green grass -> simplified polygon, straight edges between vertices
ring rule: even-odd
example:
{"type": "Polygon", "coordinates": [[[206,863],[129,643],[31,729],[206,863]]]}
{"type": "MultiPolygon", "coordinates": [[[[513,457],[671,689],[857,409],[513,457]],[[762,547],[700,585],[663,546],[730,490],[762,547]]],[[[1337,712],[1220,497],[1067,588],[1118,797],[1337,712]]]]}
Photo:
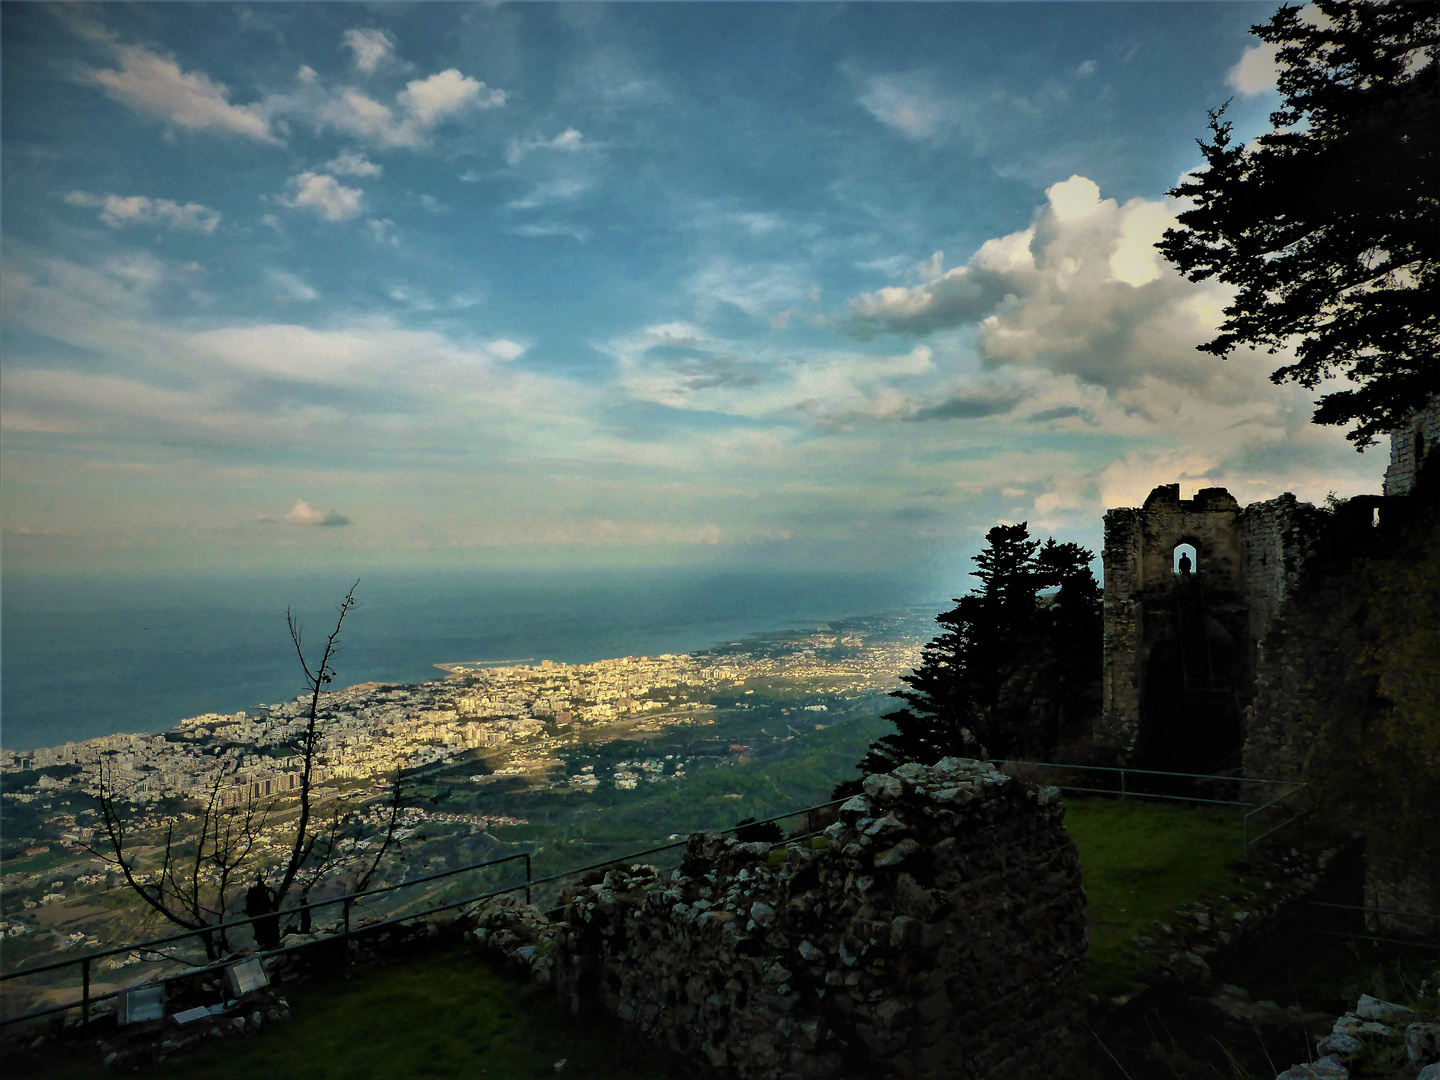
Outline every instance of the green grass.
{"type": "MultiPolygon", "coordinates": [[[[547,990],[520,985],[500,974],[471,947],[457,947],[394,967],[369,969],[349,980],[287,992],[293,1020],[249,1038],[230,1040],[143,1073],[163,1080],[267,1080],[302,1076],[310,1080],[409,1080],[422,1078],[516,1080],[547,1076],[628,1080],[663,1080],[673,1075],[641,1038],[627,1035],[608,1018],[572,1018],[547,990]],[[554,1065],[564,1058],[566,1064],[558,1075],[554,1065]]],[[[114,1075],[100,1068],[48,1071],[49,1080],[91,1080],[114,1075]]]]}
{"type": "Polygon", "coordinates": [[[1082,867],[1091,937],[1086,977],[1092,992],[1107,997],[1133,990],[1146,974],[1145,961],[1132,941],[1136,934],[1151,934],[1154,921],[1172,922],[1178,906],[1238,892],[1243,876],[1235,864],[1241,854],[1241,824],[1238,812],[1159,802],[1097,799],[1067,799],[1066,827],[1077,844],[1082,867]]]}

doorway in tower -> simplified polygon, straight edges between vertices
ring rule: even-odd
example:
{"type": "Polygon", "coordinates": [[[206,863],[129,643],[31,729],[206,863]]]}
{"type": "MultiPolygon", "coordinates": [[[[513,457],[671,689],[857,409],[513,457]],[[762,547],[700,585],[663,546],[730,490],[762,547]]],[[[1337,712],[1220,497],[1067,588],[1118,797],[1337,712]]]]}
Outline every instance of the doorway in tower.
{"type": "Polygon", "coordinates": [[[1173,612],[1151,616],[1153,632],[1142,679],[1138,738],[1136,748],[1137,767],[1156,770],[1207,774],[1225,769],[1237,761],[1242,742],[1242,727],[1234,677],[1238,658],[1235,642],[1225,628],[1204,609],[1202,596],[1177,593],[1173,612]]]}
{"type": "Polygon", "coordinates": [[[1197,576],[1199,571],[1197,550],[1192,544],[1183,543],[1176,546],[1172,554],[1172,571],[1178,578],[1183,579],[1197,576]]]}

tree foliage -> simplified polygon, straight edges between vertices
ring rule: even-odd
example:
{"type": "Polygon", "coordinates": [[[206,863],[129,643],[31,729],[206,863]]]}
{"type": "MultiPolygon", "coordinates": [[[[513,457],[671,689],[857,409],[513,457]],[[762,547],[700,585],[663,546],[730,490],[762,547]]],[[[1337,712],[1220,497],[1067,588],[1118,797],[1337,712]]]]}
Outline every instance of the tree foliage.
{"type": "Polygon", "coordinates": [[[1440,7],[1430,3],[1313,0],[1321,19],[1303,18],[1299,7],[1286,7],[1251,33],[1277,48],[1278,88],[1285,101],[1270,117],[1274,130],[1247,146],[1234,144],[1224,107],[1210,112],[1210,141],[1200,143],[1207,167],[1167,193],[1194,202],[1157,246],[1193,282],[1214,277],[1237,288],[1216,338],[1199,348],[1224,358],[1239,346],[1264,346],[1270,354],[1295,343],[1295,362],[1278,368],[1270,378],[1313,388],[1328,376],[1345,375],[1356,385],[1321,396],[1314,423],[1355,426],[1347,436],[1363,449],[1380,434],[1404,426],[1409,412],[1435,390],[1440,327],[1436,288],[1440,222],[1440,163],[1435,150],[1440,133],[1440,85],[1436,57],[1440,7]]]}
{"type": "Polygon", "coordinates": [[[935,619],[944,631],[923,648],[921,664],[903,679],[908,688],[893,693],[906,707],[887,716],[897,729],[874,744],[859,768],[865,772],[887,771],[906,760],[931,764],[946,755],[1015,757],[1045,754],[1083,728],[1097,710],[1101,655],[1101,593],[1089,568],[1093,553],[1076,544],[1032,540],[1025,522],[994,527],[986,534],[987,547],[974,558],[980,585],[935,619]]]}

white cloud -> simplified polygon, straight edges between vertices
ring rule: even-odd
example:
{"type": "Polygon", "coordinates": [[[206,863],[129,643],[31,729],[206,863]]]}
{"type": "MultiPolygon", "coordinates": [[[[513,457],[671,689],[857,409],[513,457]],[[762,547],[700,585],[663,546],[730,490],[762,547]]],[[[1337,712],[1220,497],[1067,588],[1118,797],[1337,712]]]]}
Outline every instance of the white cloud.
{"type": "Polygon", "coordinates": [[[1250,96],[1275,88],[1278,79],[1277,46],[1265,43],[1247,47],[1237,63],[1227,73],[1226,82],[1231,88],[1244,95],[1250,96]]]}
{"type": "Polygon", "coordinates": [[[320,295],[313,287],[291,272],[275,269],[268,269],[265,274],[265,280],[276,292],[277,299],[283,301],[310,302],[318,299],[320,295]]]}
{"type": "Polygon", "coordinates": [[[220,223],[222,214],[195,202],[183,204],[167,199],[154,199],[144,196],[99,195],[77,190],[66,194],[63,199],[68,205],[100,210],[99,219],[112,228],[138,224],[163,224],[171,228],[212,234],[220,223]]]}
{"type": "Polygon", "coordinates": [[[1165,263],[1156,246],[1160,241],[1165,230],[1175,224],[1174,208],[1166,204],[1142,201],[1131,205],[1129,212],[1122,215],[1120,227],[1120,242],[1109,258],[1110,278],[1134,286],[1140,286],[1161,277],[1165,263]]]}
{"type": "MultiPolygon", "coordinates": [[[[1198,352],[1196,346],[1212,337],[1230,293],[1218,283],[1188,283],[1162,260],[1153,246],[1179,209],[1174,204],[1136,198],[1123,205],[1101,197],[1098,187],[1085,177],[1076,176],[1048,188],[1047,200],[1028,229],[988,241],[965,263],[936,275],[934,258],[921,265],[922,284],[886,287],[854,298],[850,305],[856,331],[865,337],[879,330],[924,335],[968,325],[976,326],[979,357],[988,368],[1038,369],[1102,389],[1118,406],[1152,418],[1175,415],[1191,399],[1229,405],[1276,399],[1262,390],[1269,364],[1239,356],[1228,365],[1198,352]]],[[[1056,408],[1076,402],[1053,402],[1056,408]]]]}
{"type": "Polygon", "coordinates": [[[687,281],[687,288],[699,309],[706,312],[713,311],[717,303],[729,303],[752,317],[767,317],[776,310],[809,297],[813,286],[802,265],[787,263],[739,263],[724,257],[711,260],[687,281]]]}
{"type": "Polygon", "coordinates": [[[344,221],[358,216],[363,212],[364,204],[363,192],[359,189],[343,187],[333,176],[308,171],[291,178],[289,184],[293,191],[290,197],[280,196],[280,202],[293,208],[312,210],[327,221],[344,221]]]}
{"type": "Polygon", "coordinates": [[[342,37],[342,44],[354,53],[354,65],[361,72],[371,74],[394,59],[395,42],[389,33],[383,30],[351,28],[345,31],[342,37]]]}
{"type": "Polygon", "coordinates": [[[507,164],[516,165],[529,153],[536,150],[551,150],[569,153],[574,153],[594,145],[585,141],[581,132],[573,128],[568,128],[552,138],[548,139],[538,137],[526,140],[511,140],[507,145],[506,156],[507,164]]]}
{"type": "Polygon", "coordinates": [[[323,166],[326,172],[339,176],[370,178],[381,176],[383,170],[381,166],[368,160],[363,154],[346,150],[323,166]]]}
{"type": "Polygon", "coordinates": [[[630,397],[678,408],[838,430],[854,424],[879,421],[976,418],[1007,412],[1019,401],[1013,391],[995,385],[983,386],[956,384],[941,368],[930,345],[917,345],[902,353],[867,354],[851,350],[772,353],[711,337],[692,323],[675,322],[654,325],[611,340],[602,348],[617,360],[617,386],[630,397]]]}
{"type": "Polygon", "coordinates": [[[553,237],[567,237],[582,242],[587,241],[590,235],[587,229],[563,223],[551,222],[540,222],[520,225],[508,230],[515,235],[540,238],[553,237]]]}
{"type": "Polygon", "coordinates": [[[1082,77],[1087,77],[1093,75],[1097,68],[1096,60],[1085,60],[1077,67],[1076,72],[1077,76],[1082,77]]]}
{"type": "Polygon", "coordinates": [[[551,203],[573,200],[591,189],[592,184],[588,179],[577,177],[561,177],[539,183],[527,194],[505,204],[508,209],[531,209],[551,203]]]}
{"type": "Polygon", "coordinates": [[[397,245],[399,241],[394,232],[395,224],[393,220],[387,218],[381,219],[372,218],[367,220],[366,225],[370,232],[373,239],[378,243],[397,245]]]}
{"type": "Polygon", "coordinates": [[[933,134],[943,118],[943,111],[938,101],[918,86],[913,78],[898,76],[877,76],[869,79],[865,91],[859,96],[859,103],[877,119],[913,139],[923,139],[933,134]]]}
{"type": "Polygon", "coordinates": [[[860,329],[876,324],[909,332],[924,333],[973,321],[992,311],[1005,297],[1024,287],[1036,272],[1030,246],[1034,236],[1034,228],[985,242],[967,264],[941,272],[942,263],[933,256],[918,267],[925,283],[915,287],[891,286],[852,299],[850,307],[860,329]]]}
{"type": "MultiPolygon", "coordinates": [[[[1240,59],[1227,73],[1226,84],[1239,93],[1248,96],[1256,95],[1276,87],[1278,80],[1278,46],[1263,42],[1246,48],[1240,59]]],[[[1312,2],[1300,7],[1298,18],[1301,23],[1324,29],[1335,25],[1312,2]]]]}
{"type": "Polygon", "coordinates": [[[506,92],[498,89],[487,89],[484,83],[461,74],[457,69],[451,68],[424,79],[411,81],[396,97],[416,125],[427,130],[445,119],[470,107],[487,108],[503,105],[507,98],[506,92]]]}
{"type": "Polygon", "coordinates": [[[236,135],[274,144],[280,141],[271,133],[269,121],[261,104],[239,105],[231,103],[228,88],[198,71],[184,72],[176,62],[138,46],[114,44],[112,48],[120,69],[87,69],[87,76],[115,99],[135,109],[186,129],[236,135]]]}
{"type": "Polygon", "coordinates": [[[334,129],[384,147],[417,148],[425,144],[435,127],[472,109],[484,109],[502,106],[508,97],[506,92],[464,75],[452,68],[422,79],[412,80],[396,96],[394,108],[353,87],[324,88],[314,70],[302,68],[298,78],[299,86],[293,94],[272,96],[266,100],[266,107],[273,115],[290,114],[306,119],[318,129],[334,129]]]}
{"type": "Polygon", "coordinates": [[[321,511],[313,507],[303,499],[297,499],[291,510],[284,515],[283,521],[289,524],[310,527],[332,527],[350,525],[350,518],[333,510],[321,511]]]}

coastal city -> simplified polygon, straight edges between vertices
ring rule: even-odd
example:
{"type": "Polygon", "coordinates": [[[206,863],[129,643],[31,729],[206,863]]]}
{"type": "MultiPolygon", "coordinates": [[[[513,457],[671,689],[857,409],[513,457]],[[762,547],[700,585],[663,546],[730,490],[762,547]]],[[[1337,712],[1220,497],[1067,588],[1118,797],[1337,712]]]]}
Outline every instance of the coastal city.
{"type": "MultiPolygon", "coordinates": [[[[586,663],[474,661],[437,664],[445,676],[410,686],[368,683],[320,694],[317,711],[318,743],[310,778],[319,799],[364,805],[378,817],[384,792],[403,772],[407,785],[440,772],[478,789],[591,793],[606,787],[624,793],[649,784],[680,783],[706,765],[681,753],[647,753],[642,747],[675,729],[714,727],[718,717],[744,715],[762,707],[782,722],[777,739],[820,730],[846,703],[873,703],[872,714],[887,708],[885,696],[918,661],[922,620],[913,613],[846,620],[804,632],[765,635],[691,654],[625,657],[586,663]],[[618,742],[629,748],[623,757],[566,770],[566,761],[593,747],[618,742]]],[[[52,950],[96,945],[85,916],[98,894],[121,887],[113,867],[99,856],[106,851],[97,800],[101,776],[138,830],[193,819],[212,794],[222,808],[276,807],[278,823],[299,792],[303,765],[298,746],[311,708],[309,695],[228,715],[211,713],[189,718],[158,734],[120,734],[26,751],[0,751],[5,833],[1,943],[12,946],[38,931],[52,950]]],[[[490,807],[477,814],[406,806],[399,837],[439,825],[481,831],[528,824],[522,812],[490,807]]],[[[259,839],[256,861],[282,855],[285,841],[278,828],[259,839]]],[[[726,762],[746,760],[750,745],[723,745],[726,762]]]]}

